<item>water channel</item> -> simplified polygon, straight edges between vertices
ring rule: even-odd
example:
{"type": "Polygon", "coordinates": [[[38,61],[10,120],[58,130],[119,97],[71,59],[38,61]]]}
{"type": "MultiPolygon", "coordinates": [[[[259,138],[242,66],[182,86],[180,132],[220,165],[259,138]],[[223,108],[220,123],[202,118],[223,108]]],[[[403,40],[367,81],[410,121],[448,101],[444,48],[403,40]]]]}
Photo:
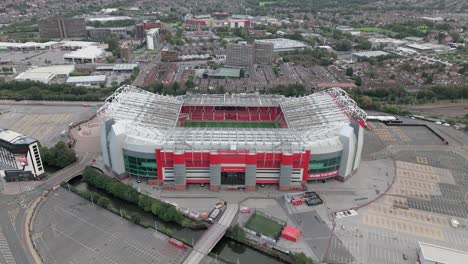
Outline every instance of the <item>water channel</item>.
{"type": "MultiPolygon", "coordinates": [[[[113,196],[82,181],[80,175],[69,181],[70,185],[74,187],[78,190],[86,190],[94,192],[101,196],[109,198],[113,207],[115,208],[119,208],[133,214],[137,214],[141,218],[141,223],[150,226],[155,227],[159,230],[163,229],[170,232],[174,237],[184,241],[191,241],[196,242],[206,229],[194,229],[186,227],[183,227],[178,224],[170,222],[164,222],[152,214],[147,213],[138,207],[134,205],[113,196]]],[[[214,254],[219,255],[220,259],[228,260],[234,263],[276,264],[284,263],[275,258],[231,239],[224,237],[219,242],[212,251],[214,254]]]]}

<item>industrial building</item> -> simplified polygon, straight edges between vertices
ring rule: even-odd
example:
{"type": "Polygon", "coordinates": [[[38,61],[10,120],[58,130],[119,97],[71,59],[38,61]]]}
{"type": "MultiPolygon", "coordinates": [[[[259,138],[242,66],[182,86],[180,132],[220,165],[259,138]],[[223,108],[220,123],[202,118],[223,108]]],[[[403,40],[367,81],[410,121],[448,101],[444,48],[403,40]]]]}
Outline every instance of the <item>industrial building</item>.
{"type": "Polygon", "coordinates": [[[63,57],[65,61],[76,63],[94,63],[98,60],[102,58],[105,53],[104,49],[98,46],[85,46],[85,47],[77,49],[69,53],[65,54],[64,55],[63,57]]]}
{"type": "Polygon", "coordinates": [[[58,16],[56,17],[48,18],[39,21],[39,33],[41,38],[52,39],[77,38],[86,38],[87,34],[85,20],[84,18],[76,18],[62,17],[58,16]]]}
{"type": "Polygon", "coordinates": [[[29,50],[51,50],[59,47],[60,46],[60,42],[52,41],[42,43],[34,42],[19,43],[13,42],[0,42],[0,50],[10,49],[11,50],[22,50],[20,51],[29,50]]]}
{"type": "Polygon", "coordinates": [[[69,77],[66,81],[67,84],[74,84],[80,86],[86,86],[90,87],[94,86],[98,86],[102,84],[105,84],[106,80],[106,75],[93,75],[91,76],[77,76],[69,77]]]}
{"type": "Polygon", "coordinates": [[[423,264],[465,264],[468,258],[468,252],[453,249],[431,244],[422,242],[419,242],[419,246],[418,263],[423,264]]]}
{"type": "Polygon", "coordinates": [[[158,49],[161,43],[160,36],[160,29],[158,28],[152,28],[146,32],[146,39],[147,49],[152,50],[158,49]]]}
{"type": "Polygon", "coordinates": [[[278,38],[276,39],[268,39],[256,40],[255,43],[272,43],[274,46],[273,50],[275,53],[292,51],[297,50],[302,50],[308,46],[304,42],[288,39],[282,38],[278,38]]]}
{"type": "Polygon", "coordinates": [[[248,190],[255,190],[257,184],[270,184],[277,185],[281,191],[297,188],[307,181],[334,178],[342,181],[351,176],[359,167],[363,143],[364,127],[367,115],[343,90],[336,88],[301,97],[288,98],[280,95],[238,94],[197,94],[173,97],[155,94],[132,86],[122,86],[106,100],[104,106],[98,110],[98,116],[102,122],[101,129],[101,151],[106,168],[116,177],[135,177],[157,183],[171,185],[178,190],[184,190],[188,184],[210,184],[211,190],[218,190],[224,187],[234,186],[248,190]],[[277,126],[260,128],[267,123],[277,126]],[[194,127],[189,124],[200,124],[194,127]]]}
{"type": "Polygon", "coordinates": [[[10,130],[4,129],[0,129],[0,177],[4,177],[6,181],[31,180],[43,174],[44,174],[44,169],[37,140],[31,138],[10,130]]]}
{"type": "Polygon", "coordinates": [[[22,81],[28,80],[31,81],[36,81],[48,84],[53,78],[58,77],[67,77],[70,73],[74,71],[74,65],[53,65],[55,66],[35,67],[30,69],[22,73],[15,77],[15,80],[22,81]]]}

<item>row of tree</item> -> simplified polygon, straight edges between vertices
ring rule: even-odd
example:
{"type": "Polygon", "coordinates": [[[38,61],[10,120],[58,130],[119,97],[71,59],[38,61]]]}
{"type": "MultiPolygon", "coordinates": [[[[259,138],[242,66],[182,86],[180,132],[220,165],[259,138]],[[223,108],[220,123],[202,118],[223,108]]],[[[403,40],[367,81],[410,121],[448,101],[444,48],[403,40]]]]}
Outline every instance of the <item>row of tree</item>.
{"type": "Polygon", "coordinates": [[[182,221],[185,217],[179,212],[178,212],[174,206],[140,193],[133,188],[127,185],[105,175],[93,168],[87,167],[83,172],[85,182],[112,195],[125,201],[129,202],[138,206],[146,212],[151,213],[163,220],[163,221],[170,222],[170,221],[182,224],[182,221]]]}
{"type": "Polygon", "coordinates": [[[27,100],[49,100],[82,101],[98,101],[104,99],[116,89],[114,88],[91,89],[84,87],[67,84],[47,84],[35,81],[0,81],[0,99],[27,100]]]}

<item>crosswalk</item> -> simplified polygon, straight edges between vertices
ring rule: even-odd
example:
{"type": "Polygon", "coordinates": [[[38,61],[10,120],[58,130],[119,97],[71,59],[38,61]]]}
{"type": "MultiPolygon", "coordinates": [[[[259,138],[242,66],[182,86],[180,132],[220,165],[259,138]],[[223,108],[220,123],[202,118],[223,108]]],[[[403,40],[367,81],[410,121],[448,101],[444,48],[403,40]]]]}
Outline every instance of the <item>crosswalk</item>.
{"type": "Polygon", "coordinates": [[[16,262],[13,256],[8,243],[0,227],[0,263],[2,263],[2,256],[5,262],[6,260],[6,264],[16,264],[16,262]]]}

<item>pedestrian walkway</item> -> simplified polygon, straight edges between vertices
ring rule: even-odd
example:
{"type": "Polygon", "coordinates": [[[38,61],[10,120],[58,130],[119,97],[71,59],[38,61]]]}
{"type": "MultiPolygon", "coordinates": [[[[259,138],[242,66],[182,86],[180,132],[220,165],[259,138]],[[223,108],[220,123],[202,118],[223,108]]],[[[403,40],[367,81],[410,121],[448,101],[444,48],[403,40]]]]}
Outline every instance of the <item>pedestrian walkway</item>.
{"type": "Polygon", "coordinates": [[[196,264],[200,263],[203,258],[211,251],[223,236],[231,224],[238,212],[238,204],[228,204],[226,209],[224,213],[218,222],[214,223],[200,238],[194,246],[194,249],[184,262],[184,264],[196,264]]]}
{"type": "Polygon", "coordinates": [[[0,227],[0,263],[3,263],[3,260],[4,260],[6,264],[16,264],[16,262],[13,256],[7,241],[0,227]]]}

